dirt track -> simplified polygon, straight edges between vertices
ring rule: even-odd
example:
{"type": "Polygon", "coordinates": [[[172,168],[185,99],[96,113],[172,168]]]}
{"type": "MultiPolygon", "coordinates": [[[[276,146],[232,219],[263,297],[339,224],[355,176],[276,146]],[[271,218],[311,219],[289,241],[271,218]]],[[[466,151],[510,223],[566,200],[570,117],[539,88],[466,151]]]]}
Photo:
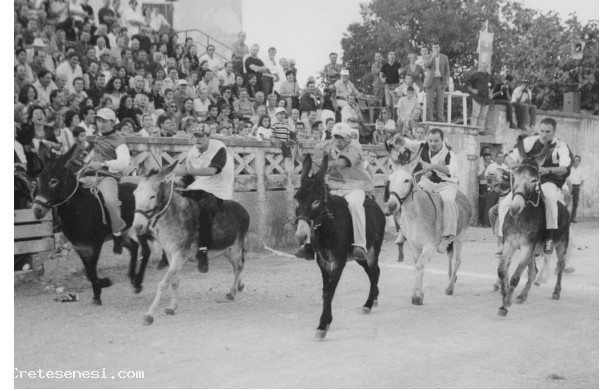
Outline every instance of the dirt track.
{"type": "MultiPolygon", "coordinates": [[[[599,386],[599,313],[598,222],[573,224],[578,248],[570,262],[577,272],[565,276],[560,301],[552,301],[553,280],[538,288],[534,286],[526,303],[512,306],[506,319],[496,316],[502,298],[490,288],[495,278],[494,238],[488,229],[470,228],[454,296],[445,296],[447,262],[445,257],[437,254],[425,268],[425,305],[418,307],[410,304],[414,274],[410,263],[396,263],[396,250],[391,240],[386,242],[382,251],[379,306],[366,316],[359,309],[367,298],[368,281],[362,269],[356,263],[348,263],[334,299],[334,321],[324,342],[313,340],[321,308],[321,277],[316,263],[264,254],[249,254],[244,272],[245,290],[231,303],[224,298],[232,279],[230,264],[223,259],[212,260],[209,274],[199,274],[194,263],[188,263],[182,272],[179,307],[175,317],[158,312],[153,326],[142,326],[142,317],[150,304],[163,273],[150,264],[142,294],[134,295],[125,274],[127,255],[120,258],[110,255],[110,243],[101,262],[101,275],[111,277],[116,285],[102,291],[103,307],[90,305],[91,291],[80,277],[72,284],[85,286],[80,302],[59,304],[37,283],[15,289],[15,367],[21,370],[105,370],[108,379],[15,379],[15,387],[81,387],[330,388],[498,388],[593,388],[599,386]],[[144,379],[109,379],[120,370],[144,371],[144,379]]],[[[161,305],[169,303],[169,293],[161,305]]]]}

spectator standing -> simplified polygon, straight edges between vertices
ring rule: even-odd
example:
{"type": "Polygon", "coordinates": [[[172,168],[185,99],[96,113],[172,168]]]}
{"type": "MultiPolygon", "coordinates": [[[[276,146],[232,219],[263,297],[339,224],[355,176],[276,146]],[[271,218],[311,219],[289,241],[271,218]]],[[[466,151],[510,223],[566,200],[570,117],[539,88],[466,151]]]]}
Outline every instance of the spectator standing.
{"type": "Polygon", "coordinates": [[[337,63],[338,54],[334,52],[329,54],[330,63],[324,66],[322,74],[324,81],[327,86],[332,85],[339,79],[341,70],[342,70],[342,65],[337,63]]]}
{"type": "Polygon", "coordinates": [[[215,76],[219,70],[223,68],[223,64],[219,57],[215,57],[215,50],[216,50],[215,46],[211,44],[207,46],[207,50],[205,54],[200,57],[203,62],[204,60],[208,62],[209,67],[212,71],[215,76]]]}
{"type": "Polygon", "coordinates": [[[124,24],[127,28],[127,33],[128,37],[138,34],[140,27],[144,25],[144,19],[141,13],[137,12],[136,8],[139,3],[135,0],[129,0],[128,5],[130,6],[124,12],[123,16],[124,24]]]}
{"type": "Polygon", "coordinates": [[[397,109],[398,125],[403,129],[404,124],[409,122],[412,118],[412,114],[414,109],[420,106],[418,99],[416,98],[414,88],[411,86],[409,86],[406,91],[406,95],[400,98],[397,105],[397,109]]]}
{"type": "Polygon", "coordinates": [[[270,47],[268,50],[268,56],[262,60],[264,65],[267,70],[262,73],[262,89],[264,93],[264,97],[266,97],[272,93],[274,88],[274,83],[279,79],[278,72],[278,66],[275,58],[276,52],[276,48],[270,47]]]}
{"type": "Polygon", "coordinates": [[[249,47],[245,44],[246,34],[247,33],[241,32],[238,35],[238,39],[232,46],[232,57],[233,67],[234,71],[238,74],[244,74],[244,62],[245,58],[243,58],[249,54],[249,47]]]}
{"type": "Polygon", "coordinates": [[[345,107],[348,103],[348,96],[352,95],[360,98],[362,95],[357,89],[353,83],[349,79],[349,72],[346,68],[340,71],[340,80],[336,81],[334,85],[336,92],[336,97],[338,105],[341,108],[345,107]]]}
{"type": "Polygon", "coordinates": [[[393,91],[399,86],[400,76],[400,71],[401,65],[396,60],[396,55],[395,51],[389,51],[388,56],[388,62],[382,65],[381,71],[379,75],[382,80],[385,84],[385,105],[389,108],[390,112],[393,112],[394,105],[397,103],[397,99],[394,96],[393,91]]]}
{"type": "Polygon", "coordinates": [[[423,87],[423,82],[425,75],[425,71],[421,65],[417,64],[417,57],[416,53],[410,52],[407,57],[409,62],[403,69],[403,73],[404,77],[410,75],[414,83],[416,83],[420,91],[423,87]]]}
{"type": "Polygon", "coordinates": [[[257,79],[256,87],[257,91],[262,91],[262,81],[263,73],[267,72],[268,70],[264,65],[263,61],[257,57],[259,50],[259,44],[253,44],[250,50],[250,54],[245,60],[245,70],[250,83],[250,76],[255,75],[257,79]]]}
{"type": "Polygon", "coordinates": [[[494,104],[498,104],[506,106],[506,119],[508,122],[510,128],[514,128],[513,119],[513,106],[511,102],[512,94],[512,85],[513,77],[510,75],[506,75],[503,79],[501,83],[497,83],[493,88],[492,101],[494,104]]]}
{"type": "Polygon", "coordinates": [[[514,89],[511,100],[512,104],[516,109],[517,120],[519,128],[525,130],[534,130],[536,118],[536,106],[532,105],[532,94],[527,85],[528,81],[523,78],[520,82],[518,87],[514,89]],[[529,128],[527,127],[529,122],[529,128]]]}
{"type": "Polygon", "coordinates": [[[111,28],[117,20],[116,15],[111,6],[111,0],[103,0],[103,6],[99,9],[98,14],[98,21],[100,25],[103,24],[107,25],[112,32],[111,28]]]}
{"type": "Polygon", "coordinates": [[[159,9],[156,7],[152,7],[152,13],[151,11],[150,21],[149,25],[152,30],[157,33],[163,28],[161,27],[170,27],[169,23],[163,14],[159,13],[159,9]]]}
{"type": "Polygon", "coordinates": [[[585,180],[585,175],[582,167],[580,166],[581,162],[581,156],[575,155],[573,161],[570,174],[567,180],[571,195],[572,199],[571,222],[576,224],[576,217],[580,195],[580,191],[585,180]]]}
{"type": "Polygon", "coordinates": [[[434,121],[434,113],[438,122],[444,122],[444,92],[448,84],[450,76],[450,70],[448,57],[440,52],[440,44],[435,42],[432,46],[432,54],[428,54],[424,56],[425,79],[423,85],[426,91],[426,121],[434,121]]]}
{"type": "Polygon", "coordinates": [[[374,61],[371,66],[373,94],[382,106],[386,103],[384,98],[385,94],[384,89],[384,83],[380,76],[382,69],[383,64],[382,59],[382,54],[377,52],[374,57],[374,61]]]}
{"type": "Polygon", "coordinates": [[[483,69],[471,75],[467,81],[469,91],[472,98],[472,103],[471,126],[477,127],[481,130],[484,128],[491,100],[492,92],[491,88],[492,84],[492,80],[491,76],[487,71],[483,69]]]}
{"type": "Polygon", "coordinates": [[[493,163],[491,153],[485,153],[482,157],[484,162],[483,166],[481,166],[478,173],[479,185],[479,192],[478,213],[479,225],[484,226],[488,225],[488,214],[485,210],[486,201],[486,197],[489,191],[489,187],[487,183],[487,178],[486,173],[489,166],[493,163]]]}

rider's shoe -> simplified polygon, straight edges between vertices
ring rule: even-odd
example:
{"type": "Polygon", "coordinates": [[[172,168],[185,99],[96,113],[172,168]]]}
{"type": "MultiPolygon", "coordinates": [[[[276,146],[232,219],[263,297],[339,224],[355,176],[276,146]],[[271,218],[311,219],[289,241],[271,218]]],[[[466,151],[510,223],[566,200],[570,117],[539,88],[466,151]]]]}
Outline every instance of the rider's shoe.
{"type": "Polygon", "coordinates": [[[196,257],[198,264],[198,268],[199,272],[203,273],[207,273],[209,269],[208,262],[207,250],[206,249],[202,249],[200,248],[197,253],[196,257]]]}
{"type": "Polygon", "coordinates": [[[553,251],[553,239],[551,238],[549,238],[545,240],[544,249],[544,253],[547,255],[551,255],[553,251]]]}

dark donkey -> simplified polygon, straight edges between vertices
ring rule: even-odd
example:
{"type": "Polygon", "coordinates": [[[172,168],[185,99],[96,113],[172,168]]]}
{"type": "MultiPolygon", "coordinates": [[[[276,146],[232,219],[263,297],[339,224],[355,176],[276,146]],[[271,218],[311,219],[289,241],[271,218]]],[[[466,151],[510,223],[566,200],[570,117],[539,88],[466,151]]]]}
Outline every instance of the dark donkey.
{"type": "MultiPolygon", "coordinates": [[[[33,210],[35,217],[40,219],[52,208],[57,207],[57,212],[62,224],[62,230],[65,236],[72,244],[82,261],[86,270],[86,274],[92,285],[94,295],[93,304],[101,305],[101,289],[112,285],[110,278],[98,278],[97,265],[103,243],[112,237],[107,209],[102,209],[103,199],[98,200],[89,189],[84,188],[77,180],[73,167],[72,160],[77,154],[75,144],[66,154],[48,164],[40,174],[38,178],[38,193],[34,201],[33,210]]],[[[131,238],[122,244],[130,251],[130,260],[129,277],[137,294],[141,291],[144,274],[150,253],[147,240],[149,235],[138,236],[138,241],[131,238]],[[135,272],[139,246],[139,242],[142,249],[142,260],[138,274],[135,272]]],[[[135,203],[133,192],[137,186],[132,183],[120,183],[119,188],[119,198],[121,202],[121,214],[128,227],[133,223],[135,203]]]]}
{"type": "MultiPolygon", "coordinates": [[[[339,196],[331,195],[325,183],[325,176],[328,166],[328,156],[324,157],[318,172],[312,177],[308,177],[312,164],[311,155],[306,155],[303,165],[300,187],[296,193],[298,224],[296,234],[298,240],[303,241],[310,228],[311,232],[311,243],[316,255],[317,263],[322,273],[323,285],[323,309],[316,335],[318,339],[324,338],[332,320],[332,301],[339,281],[348,257],[352,250],[353,236],[352,221],[346,200],[339,196]]],[[[385,217],[379,205],[372,198],[366,198],[364,204],[366,216],[366,239],[367,261],[357,261],[364,269],[370,279],[370,288],[368,297],[362,309],[362,313],[370,313],[372,307],[376,306],[379,293],[378,284],[380,272],[378,264],[378,259],[383,240],[385,225],[385,217]]]]}
{"type": "MultiPolygon", "coordinates": [[[[512,303],[512,295],[519,282],[522,272],[528,266],[528,280],[522,292],[516,299],[516,303],[522,303],[527,299],[528,293],[536,277],[537,271],[534,255],[543,254],[546,224],[546,211],[542,194],[538,187],[540,183],[540,176],[539,169],[551,148],[550,141],[545,147],[535,158],[526,158],[523,145],[523,139],[519,138],[517,147],[522,161],[514,170],[512,190],[512,203],[503,225],[503,238],[504,242],[498,272],[501,285],[502,303],[497,315],[506,316],[508,312],[508,308],[512,303]],[[516,250],[520,250],[520,260],[515,272],[510,279],[508,270],[512,256],[516,250]]],[[[570,230],[570,217],[566,207],[558,201],[558,227],[553,236],[553,244],[558,258],[557,269],[557,282],[552,297],[556,300],[560,298],[561,286],[561,281],[569,246],[570,230]]]]}

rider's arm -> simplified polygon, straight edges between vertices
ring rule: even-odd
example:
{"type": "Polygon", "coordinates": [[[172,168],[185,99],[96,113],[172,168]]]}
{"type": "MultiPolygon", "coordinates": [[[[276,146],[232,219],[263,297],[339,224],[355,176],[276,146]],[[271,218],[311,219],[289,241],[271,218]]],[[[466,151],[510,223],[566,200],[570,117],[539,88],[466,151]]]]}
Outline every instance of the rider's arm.
{"type": "Polygon", "coordinates": [[[108,168],[110,172],[118,173],[124,171],[129,165],[130,161],[130,157],[129,150],[126,144],[120,144],[115,150],[117,157],[118,158],[114,160],[110,160],[105,163],[108,168]]]}
{"type": "Polygon", "coordinates": [[[185,174],[195,176],[213,176],[221,172],[227,161],[227,153],[225,148],[220,148],[215,155],[211,161],[208,167],[197,168],[192,165],[190,161],[187,162],[185,174]]]}

